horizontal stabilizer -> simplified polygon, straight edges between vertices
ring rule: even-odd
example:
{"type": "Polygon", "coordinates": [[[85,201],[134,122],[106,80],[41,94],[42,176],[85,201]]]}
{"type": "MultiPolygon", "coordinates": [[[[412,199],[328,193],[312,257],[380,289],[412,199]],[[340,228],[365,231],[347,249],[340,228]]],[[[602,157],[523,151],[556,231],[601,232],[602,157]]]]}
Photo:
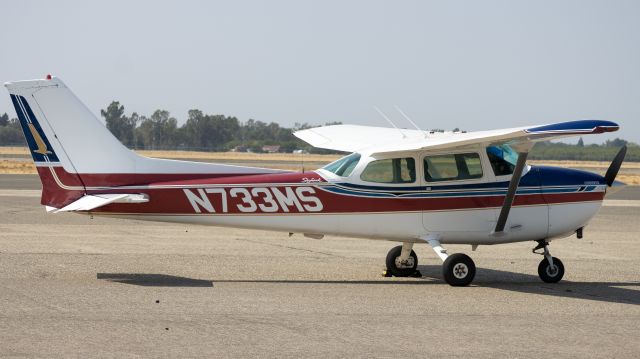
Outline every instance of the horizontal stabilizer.
{"type": "Polygon", "coordinates": [[[148,195],[143,194],[99,194],[95,195],[86,195],[81,198],[62,208],[54,212],[56,213],[60,212],[79,211],[89,211],[96,208],[104,206],[111,203],[145,203],[149,201],[148,195]]]}

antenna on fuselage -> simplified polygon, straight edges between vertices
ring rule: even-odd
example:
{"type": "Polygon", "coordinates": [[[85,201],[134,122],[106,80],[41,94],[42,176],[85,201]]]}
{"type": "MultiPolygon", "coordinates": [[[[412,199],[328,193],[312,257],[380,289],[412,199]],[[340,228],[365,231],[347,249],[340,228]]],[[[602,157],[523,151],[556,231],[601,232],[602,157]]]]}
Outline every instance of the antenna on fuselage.
{"type": "Polygon", "coordinates": [[[419,131],[423,132],[426,139],[427,136],[427,133],[419,128],[416,123],[413,122],[397,105],[394,105],[395,109],[409,122],[419,131]]]}
{"type": "Polygon", "coordinates": [[[374,106],[374,109],[388,122],[396,129],[400,132],[403,138],[406,138],[406,136],[403,131],[399,128],[383,113],[378,107],[374,106]]]}

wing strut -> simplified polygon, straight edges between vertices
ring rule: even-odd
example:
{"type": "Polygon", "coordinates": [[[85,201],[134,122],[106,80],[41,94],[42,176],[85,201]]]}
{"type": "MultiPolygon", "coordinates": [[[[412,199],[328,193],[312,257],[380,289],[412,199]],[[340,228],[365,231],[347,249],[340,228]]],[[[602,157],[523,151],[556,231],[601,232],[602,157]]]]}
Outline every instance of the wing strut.
{"type": "Polygon", "coordinates": [[[493,234],[502,234],[504,230],[508,217],[510,210],[512,206],[523,171],[525,167],[528,152],[518,152],[518,158],[508,189],[507,194],[504,200],[493,234]]]}

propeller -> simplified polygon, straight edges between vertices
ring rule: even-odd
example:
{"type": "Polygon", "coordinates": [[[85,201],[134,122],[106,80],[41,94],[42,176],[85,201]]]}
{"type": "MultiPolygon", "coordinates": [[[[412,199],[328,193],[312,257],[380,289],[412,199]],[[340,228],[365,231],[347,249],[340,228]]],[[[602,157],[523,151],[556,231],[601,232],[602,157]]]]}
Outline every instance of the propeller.
{"type": "Polygon", "coordinates": [[[619,151],[611,163],[605,175],[605,180],[606,184],[610,187],[612,186],[622,164],[624,160],[627,151],[627,147],[625,144],[619,151]]]}

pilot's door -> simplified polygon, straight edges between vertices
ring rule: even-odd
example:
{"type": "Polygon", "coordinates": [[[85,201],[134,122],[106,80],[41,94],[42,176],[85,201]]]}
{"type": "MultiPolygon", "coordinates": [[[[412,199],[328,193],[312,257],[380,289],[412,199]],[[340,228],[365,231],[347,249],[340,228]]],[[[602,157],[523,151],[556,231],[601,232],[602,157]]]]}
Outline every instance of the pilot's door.
{"type": "Polygon", "coordinates": [[[430,233],[447,233],[448,241],[463,241],[471,236],[488,235],[495,227],[498,211],[489,196],[493,178],[487,165],[487,159],[485,154],[479,151],[468,150],[454,153],[430,154],[421,155],[422,167],[422,183],[425,188],[422,206],[423,227],[430,233]]]}
{"type": "MultiPolygon", "coordinates": [[[[513,240],[534,240],[547,238],[549,226],[549,207],[545,200],[541,186],[540,169],[535,167],[527,167],[520,180],[517,193],[510,211],[508,217],[505,227],[506,239],[513,240]]],[[[506,176],[497,176],[498,184],[500,184],[506,189],[511,178],[511,174],[506,176]]]]}

